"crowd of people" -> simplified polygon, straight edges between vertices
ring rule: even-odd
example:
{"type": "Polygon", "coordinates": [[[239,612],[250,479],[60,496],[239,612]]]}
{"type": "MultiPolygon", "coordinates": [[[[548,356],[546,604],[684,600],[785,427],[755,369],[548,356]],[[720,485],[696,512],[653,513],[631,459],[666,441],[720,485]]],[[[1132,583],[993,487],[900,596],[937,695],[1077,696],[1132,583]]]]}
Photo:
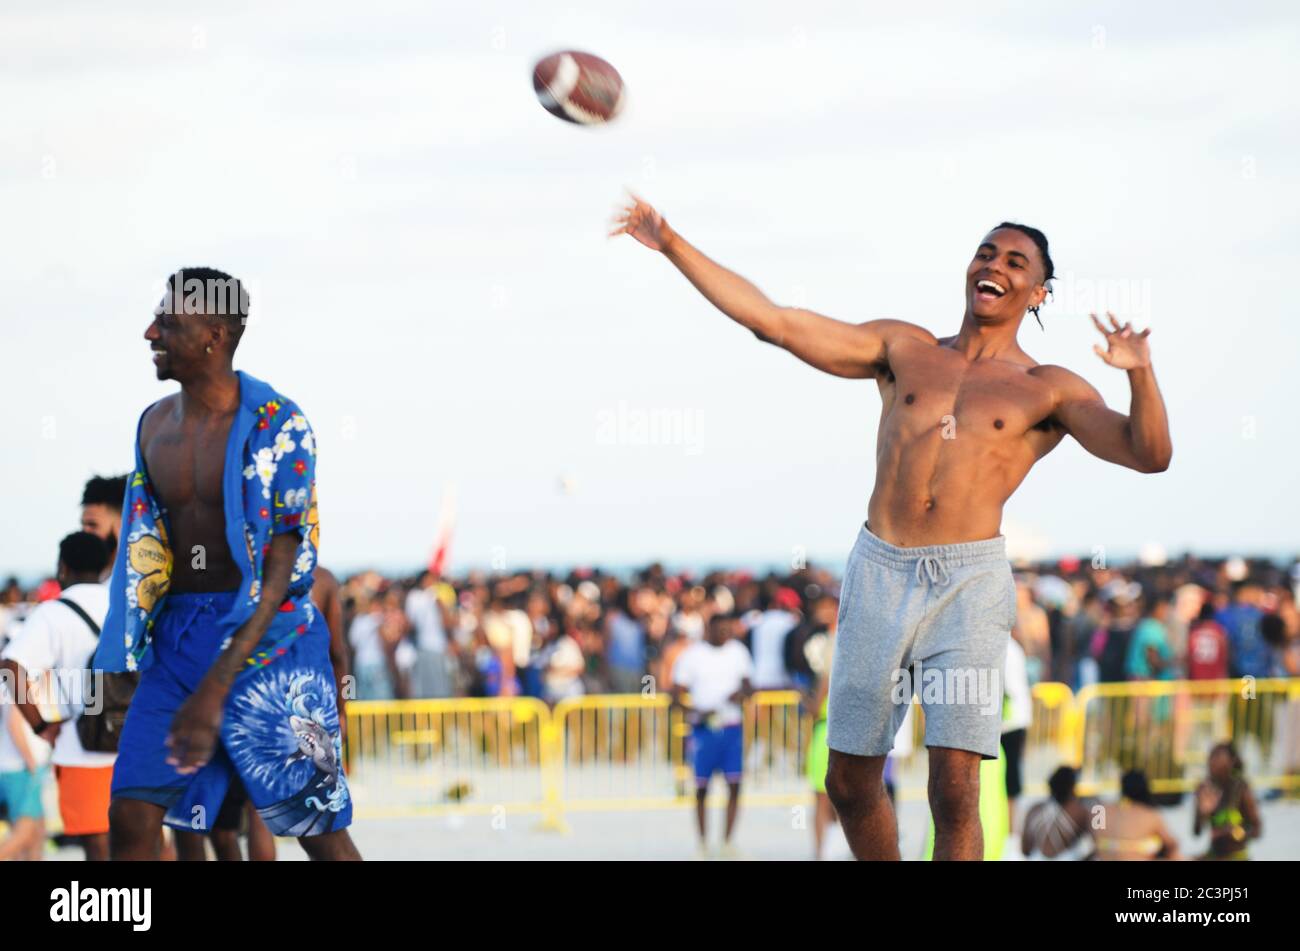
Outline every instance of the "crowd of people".
{"type": "MultiPolygon", "coordinates": [[[[735,615],[740,637],[754,659],[754,689],[816,689],[819,639],[836,619],[839,578],[818,565],[759,575],[747,570],[675,571],[654,563],[636,572],[615,574],[595,568],[445,575],[427,572],[397,579],[366,570],[341,580],[342,623],[356,681],[351,700],[526,695],[552,702],[582,694],[671,690],[673,661],[685,646],[702,639],[711,616],[735,615]]],[[[1300,561],[1284,566],[1266,560],[1204,559],[1189,556],[1161,565],[1099,566],[1072,558],[1018,566],[1017,640],[1023,648],[1029,682],[1058,681],[1076,689],[1088,683],[1156,679],[1300,676],[1300,561]]],[[[52,575],[26,587],[11,576],[0,590],[0,649],[16,635],[34,605],[60,597],[59,580],[52,575]]],[[[82,528],[114,545],[119,515],[112,500],[121,480],[93,480],[87,485],[82,528]]]]}
{"type": "MultiPolygon", "coordinates": [[[[808,776],[818,794],[817,841],[833,817],[823,789],[826,688],[838,610],[839,577],[826,568],[810,565],[764,575],[736,568],[697,573],[654,564],[627,574],[591,568],[453,574],[429,571],[400,579],[365,570],[338,581],[322,568],[318,604],[328,615],[342,700],[530,696],[552,703],[586,694],[663,692],[681,703],[688,692],[695,700],[697,745],[700,828],[704,837],[704,796],[711,774],[722,771],[732,794],[725,835],[730,838],[740,777],[739,709],[752,690],[798,689],[817,723],[808,776]],[[717,703],[704,710],[697,699],[715,693],[717,703]]],[[[1017,566],[1018,612],[1008,659],[1003,746],[1009,761],[1008,795],[1014,801],[1018,790],[1018,750],[1030,718],[1029,686],[1055,680],[1076,689],[1096,681],[1300,677],[1300,563],[1186,557],[1167,563],[1108,566],[1071,559],[1017,566]]],[[[15,681],[88,666],[108,599],[103,583],[120,531],[123,478],[90,480],[83,495],[81,528],[57,545],[57,573],[25,586],[12,577],[0,589],[0,667],[15,681]]],[[[113,754],[83,748],[75,728],[76,710],[62,711],[62,728],[0,690],[0,808],[12,831],[0,847],[0,858],[33,857],[43,842],[39,800],[49,764],[55,767],[64,831],[77,838],[89,858],[102,858],[106,849],[108,790],[113,754]]],[[[1236,751],[1215,749],[1208,770],[1218,792],[1205,793],[1206,822],[1242,814],[1242,788],[1234,784],[1236,751]]],[[[1051,783],[1052,798],[1024,819],[1025,846],[1036,829],[1059,837],[1063,818],[1082,812],[1066,776],[1058,772],[1051,783]]],[[[1124,802],[1136,808],[1149,798],[1143,776],[1126,776],[1124,802]]],[[[1231,828],[1251,830],[1251,823],[1237,819],[1231,828]]],[[[1159,830],[1142,832],[1154,847],[1159,830]]]]}
{"type": "MultiPolygon", "coordinates": [[[[711,616],[734,615],[755,667],[755,689],[816,688],[820,639],[835,620],[839,580],[828,569],[813,567],[758,576],[747,571],[671,572],[655,563],[626,577],[591,569],[440,576],[428,573],[400,580],[365,571],[342,582],[342,603],[359,699],[525,695],[553,702],[580,694],[672,689],[674,660],[685,646],[701,639],[711,616]]],[[[1088,683],[1159,679],[1300,676],[1300,614],[1295,603],[1300,571],[1265,561],[1205,560],[1189,557],[1160,566],[1097,567],[1068,558],[1051,564],[1024,565],[1018,573],[1017,640],[1023,648],[1029,682],[1060,681],[1075,689],[1088,683]]]]}

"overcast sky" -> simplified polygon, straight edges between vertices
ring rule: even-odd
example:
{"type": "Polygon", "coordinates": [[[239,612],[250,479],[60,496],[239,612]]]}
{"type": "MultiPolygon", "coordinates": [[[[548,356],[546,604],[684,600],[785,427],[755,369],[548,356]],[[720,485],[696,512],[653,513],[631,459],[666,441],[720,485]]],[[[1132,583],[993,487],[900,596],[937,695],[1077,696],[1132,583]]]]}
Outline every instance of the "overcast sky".
{"type": "Polygon", "coordinates": [[[144,333],[161,278],[180,265],[215,265],[247,280],[254,308],[236,364],[300,402],[318,432],[324,564],[410,566],[427,559],[444,490],[456,486],[458,524],[453,566],[645,560],[782,562],[798,549],[838,562],[867,511],[879,404],[874,382],[834,380],[759,342],[711,309],[667,263],[630,240],[603,237],[624,184],[639,190],[696,246],[755,281],[775,299],[851,320],[896,316],[950,335],[962,319],[964,270],[981,235],[1007,217],[1045,229],[1061,276],[1055,300],[1020,335],[1031,356],[1081,372],[1120,410],[1128,406],[1126,377],[1097,360],[1086,311],[1100,303],[1153,328],[1151,347],[1172,420],[1175,457],[1168,473],[1146,477],[1099,462],[1068,440],[1032,472],[1007,507],[1005,530],[1017,551],[1181,549],[1294,552],[1300,523],[1295,275],[1300,248],[1299,16],[1288,3],[959,4],[773,3],[215,3],[200,17],[160,3],[7,3],[0,14],[0,250],[5,431],[0,572],[47,570],[89,474],[128,470],[138,413],[175,386],[155,381],[144,333]],[[629,86],[626,113],[606,129],[580,129],[545,114],[530,89],[533,61],[563,47],[589,50],[613,62],[629,86]]]}

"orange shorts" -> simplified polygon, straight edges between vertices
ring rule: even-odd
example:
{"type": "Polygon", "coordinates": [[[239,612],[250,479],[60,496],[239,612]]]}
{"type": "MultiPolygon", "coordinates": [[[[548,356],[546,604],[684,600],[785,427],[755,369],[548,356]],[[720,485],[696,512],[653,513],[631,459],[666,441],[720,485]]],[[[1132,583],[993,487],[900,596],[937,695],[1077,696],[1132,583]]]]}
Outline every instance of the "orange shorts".
{"type": "Polygon", "coordinates": [[[113,765],[101,767],[83,767],[55,766],[59,797],[59,804],[64,834],[72,836],[106,834],[109,830],[108,818],[113,765]]]}

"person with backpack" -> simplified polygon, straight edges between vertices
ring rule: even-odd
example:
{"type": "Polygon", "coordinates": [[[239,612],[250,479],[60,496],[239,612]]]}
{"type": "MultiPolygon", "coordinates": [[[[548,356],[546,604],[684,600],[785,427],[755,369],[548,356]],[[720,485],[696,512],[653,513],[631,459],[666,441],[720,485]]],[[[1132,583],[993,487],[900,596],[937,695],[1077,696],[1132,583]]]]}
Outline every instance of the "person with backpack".
{"type": "Polygon", "coordinates": [[[15,705],[37,736],[51,743],[64,834],[79,839],[88,861],[108,860],[110,788],[115,759],[115,737],[129,699],[129,685],[100,683],[92,691],[87,688],[86,671],[98,645],[100,629],[108,608],[108,589],[100,580],[113,552],[100,537],[85,531],[69,535],[60,542],[57,578],[63,590],[59,599],[45,601],[32,609],[16,637],[6,647],[0,660],[18,694],[15,705]],[[48,722],[26,686],[52,675],[53,689],[47,695],[59,711],[57,719],[48,722]]]}
{"type": "Polygon", "coordinates": [[[1229,676],[1236,678],[1248,676],[1258,678],[1273,676],[1274,671],[1274,650],[1263,637],[1260,625],[1265,613],[1258,607],[1262,592],[1257,582],[1246,580],[1232,584],[1230,603],[1217,613],[1215,620],[1226,630],[1229,647],[1229,676]]]}
{"type": "Polygon", "coordinates": [[[1091,656],[1096,660],[1099,683],[1117,683],[1127,680],[1126,665],[1131,641],[1140,617],[1140,589],[1135,583],[1116,590],[1111,599],[1107,622],[1096,633],[1091,644],[1091,656]]]}

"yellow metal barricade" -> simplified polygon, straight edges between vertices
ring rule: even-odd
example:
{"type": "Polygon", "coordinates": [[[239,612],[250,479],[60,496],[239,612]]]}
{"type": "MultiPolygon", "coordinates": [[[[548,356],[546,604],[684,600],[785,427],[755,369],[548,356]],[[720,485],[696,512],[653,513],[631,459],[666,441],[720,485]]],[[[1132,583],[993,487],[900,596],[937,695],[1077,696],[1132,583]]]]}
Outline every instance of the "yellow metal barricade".
{"type": "MultiPolygon", "coordinates": [[[[547,826],[562,828],[564,811],[681,808],[693,802],[695,788],[689,750],[690,726],[683,711],[663,695],[595,695],[562,701],[552,709],[534,698],[507,698],[350,702],[347,706],[347,770],[359,815],[376,816],[506,811],[541,813],[547,826]]],[[[1143,767],[1156,793],[1187,791],[1201,780],[1208,750],[1217,740],[1236,739],[1254,788],[1300,790],[1300,679],[1134,682],[1088,686],[1075,695],[1062,683],[1040,683],[1033,687],[1033,721],[1027,736],[1023,772],[1026,797],[1040,796],[1052,771],[1064,763],[1080,767],[1080,793],[1113,792],[1124,769],[1143,767]]],[[[795,691],[757,692],[745,706],[743,800],[752,805],[806,804],[811,797],[806,765],[813,724],[795,691]]],[[[913,704],[912,751],[890,765],[899,799],[924,799],[928,769],[920,703],[913,704]]]]}
{"type": "Polygon", "coordinates": [[[1079,717],[1074,694],[1066,684],[1055,682],[1041,682],[1032,686],[1032,721],[1027,733],[1022,762],[1023,797],[1032,798],[1047,794],[1047,779],[1060,765],[1073,765],[1079,717]]]}
{"type": "Polygon", "coordinates": [[[742,799],[749,804],[772,805],[805,804],[811,797],[811,784],[807,772],[808,749],[813,727],[813,718],[801,709],[799,692],[791,691],[757,691],[746,706],[744,723],[745,751],[742,799]]]}
{"type": "Polygon", "coordinates": [[[347,732],[346,755],[348,777],[357,811],[371,817],[452,812],[475,813],[542,811],[547,803],[544,768],[550,712],[544,703],[534,698],[464,698],[439,700],[351,701],[346,706],[347,732]]]}
{"type": "Polygon", "coordinates": [[[1078,723],[1078,718],[1074,694],[1066,684],[1057,682],[1041,682],[1032,686],[1032,722],[1027,734],[1027,752],[1057,759],[1051,769],[1071,760],[1075,747],[1075,733],[1078,723]]]}
{"type": "MultiPolygon", "coordinates": [[[[1046,779],[1058,766],[1074,761],[1074,736],[1078,719],[1073,693],[1067,685],[1055,682],[1043,682],[1032,686],[1033,713],[1025,744],[1022,771],[1025,795],[1036,795],[1046,790],[1046,779]]],[[[910,727],[905,719],[903,728],[908,734],[911,744],[898,747],[888,774],[892,778],[897,799],[913,801],[927,799],[928,756],[925,746],[925,716],[920,702],[914,698],[910,714],[910,727]]]]}
{"type": "Polygon", "coordinates": [[[1215,742],[1233,740],[1245,763],[1247,774],[1255,788],[1300,789],[1300,680],[1243,678],[1235,680],[1201,681],[1146,681],[1090,685],[1080,690],[1076,702],[1080,724],[1076,733],[1073,761],[1081,766],[1080,792],[1114,791],[1123,772],[1136,767],[1145,770],[1154,793],[1189,792],[1204,776],[1206,755],[1215,742]]]}
{"type": "MultiPolygon", "coordinates": [[[[559,796],[565,810],[665,808],[690,805],[696,792],[689,752],[690,725],[682,708],[673,706],[664,695],[592,695],[559,702],[552,712],[558,737],[559,796]]],[[[804,803],[809,796],[804,767],[812,720],[799,710],[800,695],[793,691],[757,692],[746,705],[743,729],[745,750],[742,798],[750,804],[804,803]]]]}
{"type": "Polygon", "coordinates": [[[560,799],[565,809],[586,810],[616,808],[642,809],[673,805],[686,793],[682,766],[688,730],[680,709],[672,707],[668,697],[661,695],[618,694],[585,696],[560,701],[552,711],[556,736],[556,778],[560,799]]]}

